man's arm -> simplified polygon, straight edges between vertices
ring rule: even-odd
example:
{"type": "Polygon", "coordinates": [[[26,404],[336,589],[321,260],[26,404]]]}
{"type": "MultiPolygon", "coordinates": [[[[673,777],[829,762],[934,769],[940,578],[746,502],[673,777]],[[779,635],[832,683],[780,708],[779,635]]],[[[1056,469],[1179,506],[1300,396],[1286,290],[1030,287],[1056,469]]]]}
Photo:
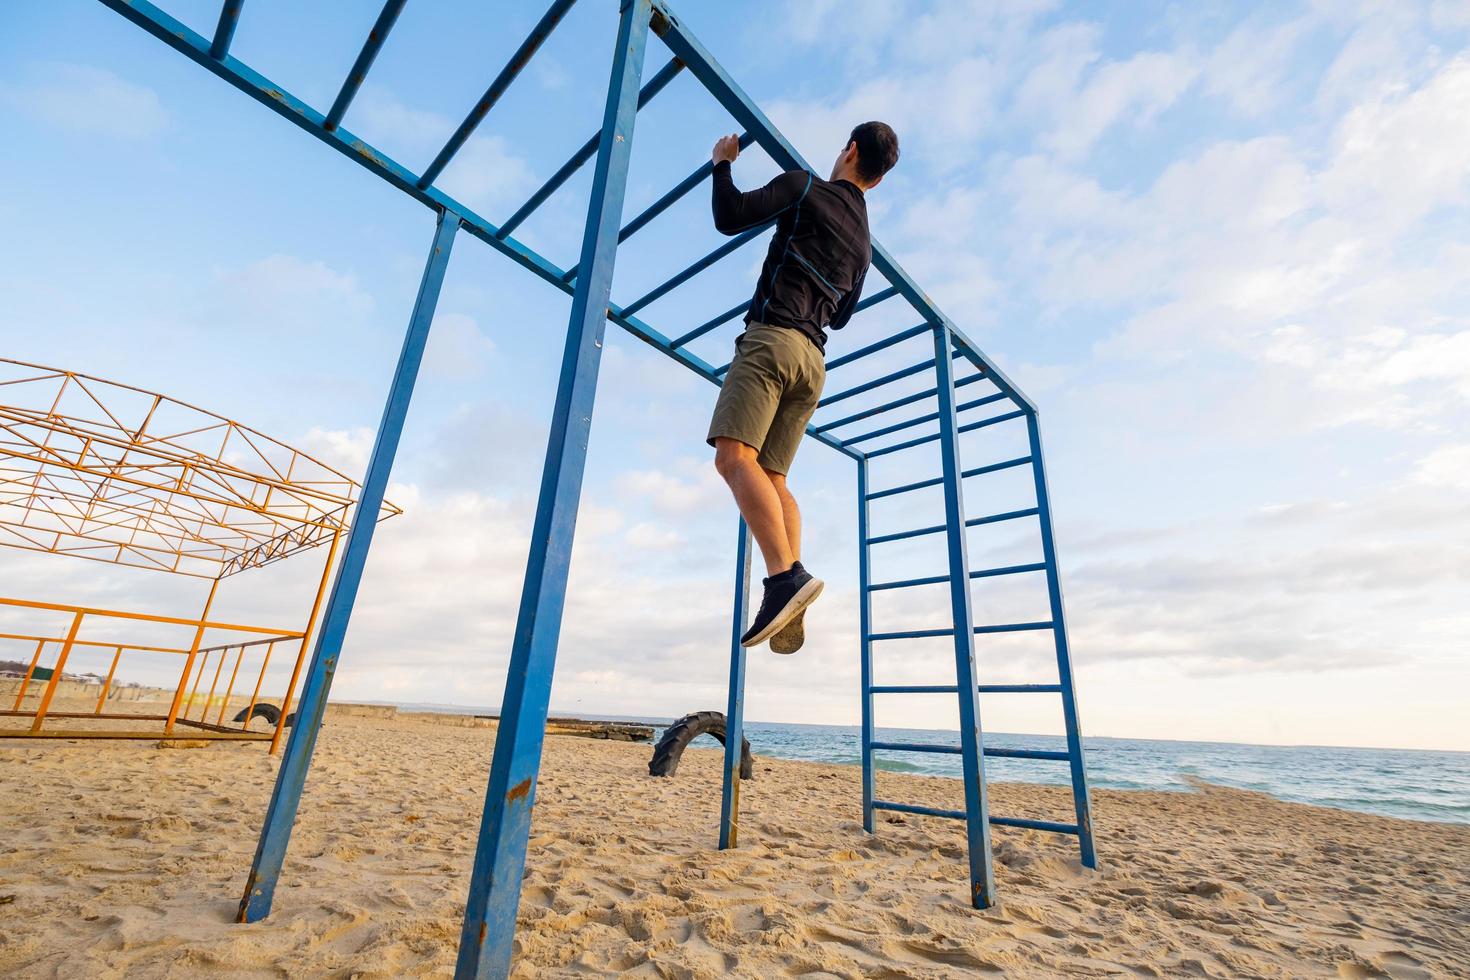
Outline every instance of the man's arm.
{"type": "Polygon", "coordinates": [[[712,177],[712,209],[716,229],[725,235],[734,235],[770,221],[801,200],[810,184],[810,175],[802,171],[790,171],[780,175],[761,188],[743,193],[735,186],[731,172],[731,164],[739,152],[737,136],[724,136],[715,145],[712,155],[715,164],[712,177]]]}
{"type": "Polygon", "coordinates": [[[828,325],[829,329],[836,330],[844,328],[853,314],[860,298],[864,284],[867,269],[864,268],[851,289],[840,300],[831,320],[828,325]]]}

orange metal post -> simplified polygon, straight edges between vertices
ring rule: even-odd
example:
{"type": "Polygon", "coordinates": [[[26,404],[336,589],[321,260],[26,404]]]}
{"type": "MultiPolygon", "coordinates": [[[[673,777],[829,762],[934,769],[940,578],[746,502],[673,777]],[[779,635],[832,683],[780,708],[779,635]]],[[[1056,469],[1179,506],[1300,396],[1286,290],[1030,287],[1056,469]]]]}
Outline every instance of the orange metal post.
{"type": "Polygon", "coordinates": [[[198,672],[195,676],[194,683],[189,695],[188,701],[182,708],[183,717],[188,718],[191,709],[197,699],[197,692],[202,680],[202,676],[207,670],[207,662],[213,651],[206,650],[200,663],[198,672]]]}
{"type": "Polygon", "coordinates": [[[204,609],[199,618],[198,624],[178,687],[171,705],[164,731],[165,734],[172,734],[175,723],[182,701],[185,687],[206,628],[210,608],[220,580],[216,578],[211,585],[204,609]]]}
{"type": "Polygon", "coordinates": [[[266,651],[257,681],[245,713],[245,718],[241,728],[247,728],[251,719],[251,714],[258,698],[260,689],[265,675],[275,642],[267,643],[266,651]]]}
{"type": "Polygon", "coordinates": [[[19,688],[12,710],[20,710],[22,702],[31,679],[47,640],[43,639],[38,641],[36,649],[31,662],[19,688]]]}
{"type": "MultiPolygon", "coordinates": [[[[271,744],[270,754],[275,755],[278,751],[287,716],[308,647],[331,575],[334,561],[342,535],[341,528],[334,533],[328,553],[319,585],[302,638],[295,664],[281,708],[280,715],[271,744]]],[[[365,519],[374,520],[377,515],[367,515],[365,519]]],[[[363,515],[355,515],[355,520],[363,515]]]]}
{"type": "Polygon", "coordinates": [[[242,644],[237,652],[237,660],[235,664],[221,705],[216,724],[221,726],[227,708],[243,657],[244,645],[242,644]]]}
{"type": "Polygon", "coordinates": [[[100,715],[122,653],[123,648],[120,644],[116,649],[115,654],[101,692],[99,696],[96,709],[94,714],[100,715]]]}
{"type": "Polygon", "coordinates": [[[218,680],[222,671],[222,667],[227,655],[227,648],[219,651],[220,655],[215,674],[212,680],[211,686],[199,718],[200,722],[206,719],[208,707],[212,704],[212,699],[216,689],[218,680]]]}
{"type": "Polygon", "coordinates": [[[39,732],[54,695],[56,689],[61,679],[64,667],[84,617],[85,613],[78,611],[75,615],[67,637],[59,653],[57,662],[52,669],[52,675],[43,694],[31,729],[32,733],[39,732]]]}

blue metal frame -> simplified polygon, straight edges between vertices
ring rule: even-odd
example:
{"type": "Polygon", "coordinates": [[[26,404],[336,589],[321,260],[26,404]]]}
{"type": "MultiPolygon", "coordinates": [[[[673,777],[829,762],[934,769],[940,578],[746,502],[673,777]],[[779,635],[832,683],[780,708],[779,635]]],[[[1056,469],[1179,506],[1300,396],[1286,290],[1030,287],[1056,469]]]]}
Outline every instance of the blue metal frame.
{"type": "MultiPolygon", "coordinates": [[[[324,711],[377,522],[370,519],[353,519],[323,617],[297,711],[297,719],[290,732],[238,913],[238,922],[254,922],[268,916],[324,711]]],[[[460,218],[452,212],[442,211],[389,391],[357,505],[357,516],[379,513],[409,407],[460,218]]]]}
{"type": "Polygon", "coordinates": [[[949,560],[949,577],[960,726],[959,741],[963,754],[965,806],[972,904],[979,909],[993,905],[995,888],[989,831],[989,809],[981,746],[981,723],[974,649],[966,535],[952,363],[947,355],[951,345],[949,328],[941,326],[933,330],[941,433],[940,451],[944,480],[945,534],[949,560]]]}
{"type": "MultiPolygon", "coordinates": [[[[989,825],[1077,834],[1084,864],[1097,865],[1088,788],[1036,406],[924,293],[881,244],[873,243],[873,268],[886,286],[857,303],[857,313],[900,298],[922,321],[830,361],[829,370],[854,365],[929,330],[934,343],[934,359],[855,383],[822,401],[822,408],[932,370],[934,386],[840,417],[811,424],[807,434],[856,462],[858,491],[864,826],[871,832],[876,809],[966,820],[973,902],[982,906],[994,901],[989,825]],[[1069,762],[1077,824],[988,815],[983,764],[985,756],[1069,762]],[[875,784],[874,751],[958,751],[964,763],[965,810],[948,810],[881,800],[875,784]],[[1007,750],[983,747],[979,694],[1061,694],[1068,751],[1007,750]],[[919,746],[876,739],[873,696],[877,694],[946,694],[958,697],[963,731],[957,746],[919,746]],[[1052,633],[1059,672],[1058,683],[979,684],[975,664],[975,636],[1025,630],[1052,633]],[[1052,617],[1044,622],[976,625],[971,620],[970,591],[972,581],[1044,570],[1052,617]],[[875,685],[873,642],[951,637],[957,670],[954,684],[875,685]],[[950,586],[952,626],[875,631],[871,605],[873,591],[946,583],[950,586]],[[969,570],[966,528],[1037,517],[1043,561],[969,570]],[[874,545],[943,533],[948,553],[947,573],[873,584],[871,562],[874,545]],[[963,506],[963,480],[1030,464],[1037,506],[966,519],[963,506]],[[870,501],[941,486],[945,522],[875,535],[870,524],[870,501]],[[1027,456],[962,468],[960,435],[1024,416],[1031,448],[1027,456]],[[933,442],[940,445],[942,475],[873,491],[869,461],[933,442]],[[1012,409],[961,425],[962,413],[1001,401],[1012,409]],[[842,439],[834,431],[880,415],[893,420],[842,439]],[[982,396],[957,405],[955,391],[979,383],[990,387],[982,396]],[[880,445],[887,436],[932,424],[938,429],[880,445]],[[974,372],[956,378],[955,359],[967,362],[974,372]],[[890,414],[917,405],[918,415],[890,414]]],[[[507,972],[594,397],[603,331],[608,320],[715,385],[726,372],[685,350],[688,344],[742,315],[746,301],[671,339],[637,314],[740,246],[738,237],[628,305],[611,302],[610,285],[617,247],[709,178],[713,165],[704,162],[620,229],[631,139],[637,112],[686,69],[742,128],[741,147],[757,144],[783,168],[813,170],[662,0],[621,0],[618,40],[601,129],[498,227],[434,185],[437,178],[575,1],[555,0],[428,168],[417,174],[340,126],[407,0],[387,0],[326,115],[229,54],[244,0],[224,0],[213,37],[197,34],[147,0],[99,0],[106,6],[339,153],[439,214],[438,228],[364,484],[361,512],[372,512],[387,481],[454,234],[460,228],[572,298],[571,314],[525,583],[467,907],[457,975],[504,976],[507,972]],[[511,234],[595,155],[597,162],[579,260],[564,270],[511,234]],[[639,88],[650,30],[661,38],[673,57],[639,88]]],[[[290,736],[241,909],[242,920],[267,915],[375,524],[364,520],[349,531],[303,693],[300,721],[290,736]]],[[[720,846],[737,845],[740,749],[743,725],[745,652],[737,643],[748,608],[751,539],[743,523],[739,537],[720,846]]]]}
{"type": "Polygon", "coordinates": [[[509,975],[517,911],[565,597],[565,591],[587,453],[594,400],[638,105],[638,92],[651,19],[650,0],[624,0],[600,137],[579,265],[589,271],[577,280],[508,674],[456,966],[456,978],[509,975]]]}
{"type": "Polygon", "coordinates": [[[746,650],[740,643],[748,618],[751,571],[751,552],[752,536],[743,518],[739,522],[731,643],[731,658],[728,691],[719,847],[724,850],[738,846],[740,768],[743,755],[743,727],[746,650]]]}

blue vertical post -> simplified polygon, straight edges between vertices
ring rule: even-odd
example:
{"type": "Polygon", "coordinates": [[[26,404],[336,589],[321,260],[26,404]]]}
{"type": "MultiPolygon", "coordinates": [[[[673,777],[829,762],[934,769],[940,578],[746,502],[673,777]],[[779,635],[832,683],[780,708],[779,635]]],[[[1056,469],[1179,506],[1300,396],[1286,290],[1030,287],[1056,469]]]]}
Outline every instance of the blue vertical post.
{"type": "Polygon", "coordinates": [[[858,461],[858,537],[860,584],[859,602],[860,624],[861,720],[861,740],[863,819],[864,829],[871,834],[874,830],[874,816],[875,778],[872,747],[874,732],[872,654],[871,633],[870,548],[868,541],[870,535],[868,489],[868,462],[865,458],[858,461]]]}
{"type": "Polygon", "coordinates": [[[729,686],[726,720],[725,750],[719,847],[724,850],[738,846],[740,767],[742,756],[746,649],[739,643],[747,622],[751,568],[751,533],[742,517],[739,522],[733,616],[729,686]]]}
{"type": "Polygon", "coordinates": [[[994,902],[994,884],[975,654],[961,466],[959,459],[953,368],[950,353],[952,342],[948,326],[934,326],[935,361],[945,513],[945,533],[949,562],[949,581],[954,630],[953,635],[963,768],[972,904],[977,908],[989,908],[994,902]]]}
{"type": "Polygon", "coordinates": [[[523,588],[456,965],[456,978],[505,977],[510,971],[517,912],[577,514],[637,110],[637,102],[651,15],[650,0],[624,0],[602,125],[580,259],[581,270],[574,295],[523,588]]]}
{"type": "Polygon", "coordinates": [[[448,210],[440,212],[434,239],[389,392],[357,506],[316,641],[296,717],[287,742],[236,921],[253,923],[268,915],[293,826],[332,681],[346,633],[417,377],[460,217],[448,210]]]}
{"type": "Polygon", "coordinates": [[[1045,564],[1062,702],[1081,859],[1084,867],[1097,868],[1097,859],[1094,842],[1089,787],[1081,738],[1068,635],[1054,539],[1047,480],[1037,413],[1031,411],[1026,414],[1042,545],[1045,564]]]}

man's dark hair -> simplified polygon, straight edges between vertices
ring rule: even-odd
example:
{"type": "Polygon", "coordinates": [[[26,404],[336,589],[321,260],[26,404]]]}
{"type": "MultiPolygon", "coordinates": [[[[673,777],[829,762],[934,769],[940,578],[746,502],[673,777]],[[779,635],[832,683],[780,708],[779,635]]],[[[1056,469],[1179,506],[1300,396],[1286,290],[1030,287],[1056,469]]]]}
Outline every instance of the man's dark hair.
{"type": "Polygon", "coordinates": [[[870,121],[859,125],[852,130],[849,143],[855,143],[858,151],[857,169],[860,176],[867,181],[876,181],[887,173],[899,160],[898,137],[892,128],[884,122],[870,121]]]}

